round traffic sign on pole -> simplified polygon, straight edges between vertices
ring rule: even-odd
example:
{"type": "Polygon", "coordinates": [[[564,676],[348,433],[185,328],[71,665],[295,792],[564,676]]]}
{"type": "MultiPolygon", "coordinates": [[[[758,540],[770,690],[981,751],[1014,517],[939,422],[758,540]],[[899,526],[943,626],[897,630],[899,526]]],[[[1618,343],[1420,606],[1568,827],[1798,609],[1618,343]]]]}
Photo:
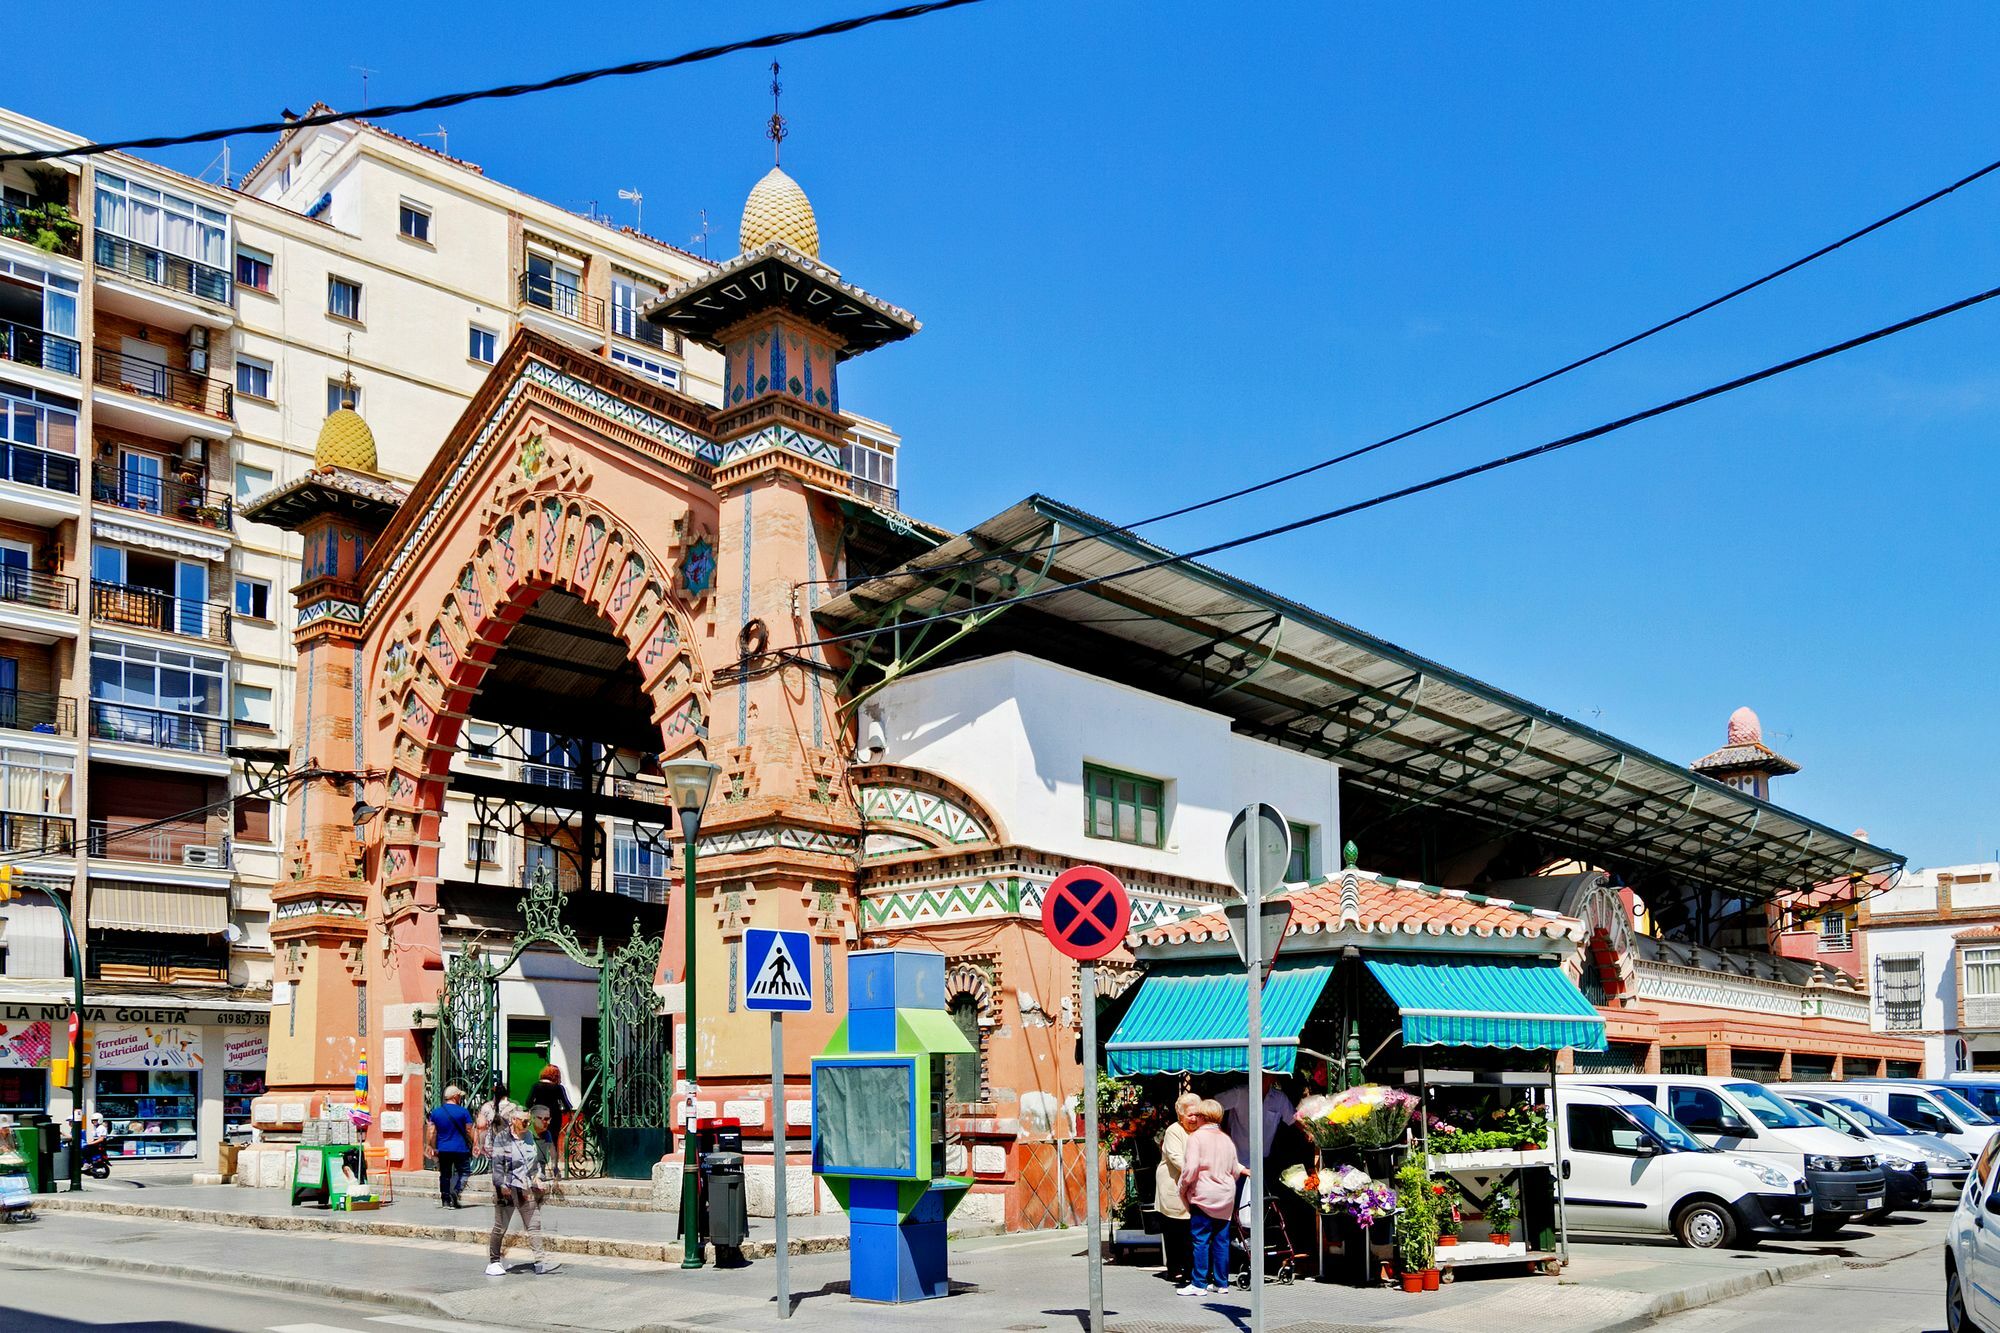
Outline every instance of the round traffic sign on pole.
{"type": "Polygon", "coordinates": [[[1228,872],[1239,891],[1248,893],[1250,861],[1254,857],[1259,870],[1258,881],[1264,891],[1275,891],[1282,885],[1290,862],[1292,849],[1289,824],[1277,808],[1267,803],[1258,802],[1244,807],[1234,818],[1226,836],[1225,855],[1228,872]]]}
{"type": "Polygon", "coordinates": [[[1079,866],[1061,873],[1050,885],[1043,899],[1042,923],[1045,934],[1058,951],[1078,961],[1091,961],[1104,957],[1123,943],[1130,921],[1130,902],[1122,883],[1111,872],[1095,866],[1079,866]]]}

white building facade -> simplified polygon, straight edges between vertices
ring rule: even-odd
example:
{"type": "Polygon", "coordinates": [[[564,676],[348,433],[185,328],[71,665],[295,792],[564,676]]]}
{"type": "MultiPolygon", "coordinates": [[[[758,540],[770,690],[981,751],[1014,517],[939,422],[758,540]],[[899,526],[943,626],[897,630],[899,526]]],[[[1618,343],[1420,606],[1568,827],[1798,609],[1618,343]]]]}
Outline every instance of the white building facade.
{"type": "Polygon", "coordinates": [[[1935,1077],[1963,1071],[2000,1072],[2000,861],[1908,871],[1894,887],[1862,897],[1858,934],[1874,996],[1873,1026],[1884,1034],[1921,1038],[1926,1049],[1925,1069],[1935,1077]]]}

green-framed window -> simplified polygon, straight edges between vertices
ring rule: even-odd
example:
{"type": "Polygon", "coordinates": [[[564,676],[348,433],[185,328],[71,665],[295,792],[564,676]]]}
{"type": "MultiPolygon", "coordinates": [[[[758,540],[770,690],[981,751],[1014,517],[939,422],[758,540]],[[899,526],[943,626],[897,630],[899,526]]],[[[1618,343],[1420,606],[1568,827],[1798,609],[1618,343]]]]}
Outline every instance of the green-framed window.
{"type": "Polygon", "coordinates": [[[1166,820],[1163,782],[1108,768],[1087,764],[1083,773],[1087,800],[1086,835],[1151,847],[1161,847],[1164,843],[1166,820]]]}
{"type": "Polygon", "coordinates": [[[1311,826],[1295,822],[1289,822],[1291,845],[1291,857],[1286,874],[1286,883],[1304,883],[1310,879],[1313,860],[1312,854],[1313,830],[1311,826]]]}

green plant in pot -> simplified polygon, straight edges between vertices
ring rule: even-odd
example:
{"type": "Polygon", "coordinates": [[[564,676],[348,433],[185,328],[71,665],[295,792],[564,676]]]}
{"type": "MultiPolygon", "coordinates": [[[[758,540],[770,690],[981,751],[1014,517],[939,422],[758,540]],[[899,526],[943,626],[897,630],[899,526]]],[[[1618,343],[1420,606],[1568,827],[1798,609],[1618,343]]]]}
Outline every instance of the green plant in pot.
{"type": "Polygon", "coordinates": [[[1516,1187],[1508,1183],[1503,1183],[1495,1187],[1485,1207],[1485,1216],[1493,1243],[1502,1245],[1511,1244],[1513,1226],[1518,1217],[1518,1196],[1516,1187]]]}
{"type": "Polygon", "coordinates": [[[1432,1203],[1437,1215],[1440,1246],[1457,1246],[1463,1225],[1461,1215],[1462,1199],[1455,1180],[1447,1175],[1433,1182],[1433,1196],[1432,1203]]]}
{"type": "Polygon", "coordinates": [[[1439,1222],[1433,1186],[1421,1156],[1413,1155],[1398,1171],[1394,1180],[1397,1208],[1394,1218],[1394,1238],[1404,1290],[1436,1289],[1435,1262],[1439,1222]]]}

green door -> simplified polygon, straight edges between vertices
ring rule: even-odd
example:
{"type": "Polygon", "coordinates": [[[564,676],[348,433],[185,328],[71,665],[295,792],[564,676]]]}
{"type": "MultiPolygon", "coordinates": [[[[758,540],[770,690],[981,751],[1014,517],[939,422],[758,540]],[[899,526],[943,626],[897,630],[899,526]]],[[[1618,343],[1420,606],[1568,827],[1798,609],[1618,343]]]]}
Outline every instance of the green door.
{"type": "Polygon", "coordinates": [[[525,1104],[526,1096],[538,1080],[542,1070],[550,1063],[549,1054],[551,1049],[550,1024],[547,1019],[510,1016],[507,1021],[507,1046],[506,1075],[510,1098],[518,1104],[525,1104]]]}

